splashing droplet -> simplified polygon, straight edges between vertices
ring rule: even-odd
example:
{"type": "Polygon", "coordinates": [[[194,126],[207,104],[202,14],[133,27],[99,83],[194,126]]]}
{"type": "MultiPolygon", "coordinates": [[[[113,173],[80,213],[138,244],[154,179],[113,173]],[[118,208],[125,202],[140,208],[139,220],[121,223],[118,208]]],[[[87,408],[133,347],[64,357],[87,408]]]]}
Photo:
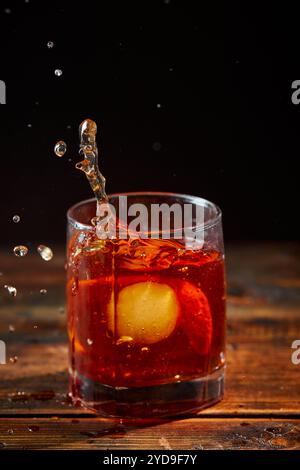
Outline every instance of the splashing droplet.
{"type": "Polygon", "coordinates": [[[19,245],[14,247],[13,251],[15,255],[15,256],[19,257],[23,257],[27,255],[28,251],[28,249],[27,247],[22,245],[19,245]]]}
{"type": "Polygon", "coordinates": [[[60,141],[56,143],[54,149],[55,154],[59,157],[61,157],[65,155],[67,148],[67,146],[65,142],[64,141],[60,141]]]}
{"type": "Polygon", "coordinates": [[[75,295],[73,296],[77,295],[78,287],[78,281],[76,280],[74,280],[73,284],[72,282],[72,287],[71,289],[72,295],[75,295]]]}
{"type": "Polygon", "coordinates": [[[4,285],[4,287],[12,297],[16,297],[17,293],[17,289],[13,286],[8,285],[4,285]]]}
{"type": "Polygon", "coordinates": [[[52,49],[54,46],[54,42],[52,41],[48,41],[47,45],[48,49],[52,49]]]}
{"type": "Polygon", "coordinates": [[[40,289],[40,294],[42,295],[46,295],[47,294],[47,290],[45,289],[40,289]]]}
{"type": "Polygon", "coordinates": [[[87,338],[87,343],[90,347],[93,343],[93,340],[92,340],[89,338],[87,338]]]}
{"type": "Polygon", "coordinates": [[[55,72],[55,75],[59,77],[62,76],[63,73],[61,69],[55,69],[54,74],[55,72]]]}
{"type": "Polygon", "coordinates": [[[14,215],[12,219],[14,223],[19,223],[20,221],[21,220],[19,215],[14,215]]]}
{"type": "Polygon", "coordinates": [[[48,247],[44,245],[39,245],[37,248],[37,250],[43,260],[48,261],[50,261],[53,257],[53,251],[48,247]]]}

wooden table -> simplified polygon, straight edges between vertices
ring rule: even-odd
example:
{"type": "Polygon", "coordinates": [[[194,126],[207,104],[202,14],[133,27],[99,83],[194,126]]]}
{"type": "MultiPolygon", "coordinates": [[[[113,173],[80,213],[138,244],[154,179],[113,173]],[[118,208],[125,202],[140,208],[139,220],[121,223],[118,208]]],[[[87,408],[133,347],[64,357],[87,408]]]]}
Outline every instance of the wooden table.
{"type": "Polygon", "coordinates": [[[19,260],[3,249],[0,259],[1,283],[18,286],[17,298],[10,298],[2,287],[0,297],[0,338],[7,343],[7,359],[17,357],[16,361],[0,366],[0,449],[131,449],[300,449],[300,367],[291,363],[292,341],[300,338],[300,246],[291,242],[227,246],[227,264],[229,295],[228,302],[228,363],[225,399],[217,405],[202,412],[197,417],[171,421],[121,422],[97,417],[83,409],[73,408],[67,397],[67,344],[64,308],[64,258],[62,250],[56,249],[53,261],[46,263],[33,254],[19,260]],[[43,288],[49,292],[45,295],[38,293],[43,288]]]}

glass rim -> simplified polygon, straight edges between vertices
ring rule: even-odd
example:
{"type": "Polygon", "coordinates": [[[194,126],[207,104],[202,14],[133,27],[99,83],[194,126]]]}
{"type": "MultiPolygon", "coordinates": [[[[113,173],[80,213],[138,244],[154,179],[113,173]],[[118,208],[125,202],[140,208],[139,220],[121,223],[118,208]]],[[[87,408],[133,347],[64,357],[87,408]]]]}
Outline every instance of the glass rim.
{"type": "MultiPolygon", "coordinates": [[[[136,191],[132,192],[124,192],[107,194],[109,199],[114,197],[121,196],[135,197],[136,196],[151,196],[172,197],[176,198],[185,199],[190,203],[193,203],[197,205],[201,205],[204,207],[209,207],[215,211],[214,216],[210,218],[208,222],[204,222],[201,227],[195,227],[194,230],[204,231],[214,227],[221,221],[222,215],[222,211],[218,205],[204,198],[197,196],[190,195],[186,194],[169,192],[157,191],[136,191]]],[[[81,230],[85,230],[92,231],[95,227],[91,224],[86,224],[78,221],[75,217],[70,214],[80,207],[93,202],[96,202],[96,198],[89,198],[78,202],[74,204],[68,209],[66,214],[68,223],[72,225],[74,229],[81,230]]],[[[151,233],[151,230],[148,231],[151,233]]]]}

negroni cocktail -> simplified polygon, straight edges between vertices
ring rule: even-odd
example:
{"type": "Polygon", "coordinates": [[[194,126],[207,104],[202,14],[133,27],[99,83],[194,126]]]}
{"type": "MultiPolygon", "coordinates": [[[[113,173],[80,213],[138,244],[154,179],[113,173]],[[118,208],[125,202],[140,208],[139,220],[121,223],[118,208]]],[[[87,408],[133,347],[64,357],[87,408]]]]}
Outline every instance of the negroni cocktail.
{"type": "MultiPolygon", "coordinates": [[[[71,393],[74,401],[109,416],[167,416],[195,411],[219,400],[223,392],[225,321],[225,296],[224,263],[220,211],[214,204],[199,198],[163,193],[130,193],[126,195],[129,207],[139,204],[149,209],[162,204],[166,207],[175,203],[184,208],[189,204],[201,207],[204,215],[203,219],[201,244],[190,245],[184,230],[177,236],[173,221],[168,237],[154,235],[151,228],[138,234],[130,230],[120,238],[119,228],[127,227],[128,221],[121,220],[118,212],[110,211],[109,216],[114,222],[116,230],[112,236],[102,236],[109,224],[103,224],[99,229],[99,199],[86,201],[78,204],[69,210],[68,269],[67,295],[68,299],[68,330],[70,342],[70,361],[71,393]]],[[[87,170],[89,180],[99,192],[98,179],[93,172],[93,159],[80,164],[81,169],[87,170]]],[[[119,195],[105,196],[105,205],[114,208],[117,204],[119,195]]],[[[93,138],[85,142],[93,152],[93,138]]]]}

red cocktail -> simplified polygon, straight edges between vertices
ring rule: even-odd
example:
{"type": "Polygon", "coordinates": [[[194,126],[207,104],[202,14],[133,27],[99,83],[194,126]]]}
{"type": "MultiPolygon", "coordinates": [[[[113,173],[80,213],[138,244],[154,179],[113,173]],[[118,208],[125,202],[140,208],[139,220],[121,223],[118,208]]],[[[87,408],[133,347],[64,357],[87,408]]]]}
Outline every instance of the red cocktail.
{"type": "MultiPolygon", "coordinates": [[[[213,204],[198,198],[191,198],[193,204],[202,204],[205,215],[203,230],[205,234],[203,247],[195,249],[187,249],[186,238],[176,239],[172,236],[168,239],[136,238],[99,240],[94,226],[89,223],[95,211],[95,201],[89,201],[77,205],[69,211],[68,276],[67,290],[68,304],[68,329],[70,342],[71,378],[71,393],[75,401],[109,416],[166,416],[195,411],[219,400],[223,392],[224,350],[225,332],[225,296],[224,265],[220,213],[213,204]]],[[[150,206],[153,198],[163,201],[170,200],[174,195],[160,194],[129,195],[129,198],[140,199],[150,206]]],[[[177,196],[177,200],[186,201],[186,197],[177,196]]]]}

